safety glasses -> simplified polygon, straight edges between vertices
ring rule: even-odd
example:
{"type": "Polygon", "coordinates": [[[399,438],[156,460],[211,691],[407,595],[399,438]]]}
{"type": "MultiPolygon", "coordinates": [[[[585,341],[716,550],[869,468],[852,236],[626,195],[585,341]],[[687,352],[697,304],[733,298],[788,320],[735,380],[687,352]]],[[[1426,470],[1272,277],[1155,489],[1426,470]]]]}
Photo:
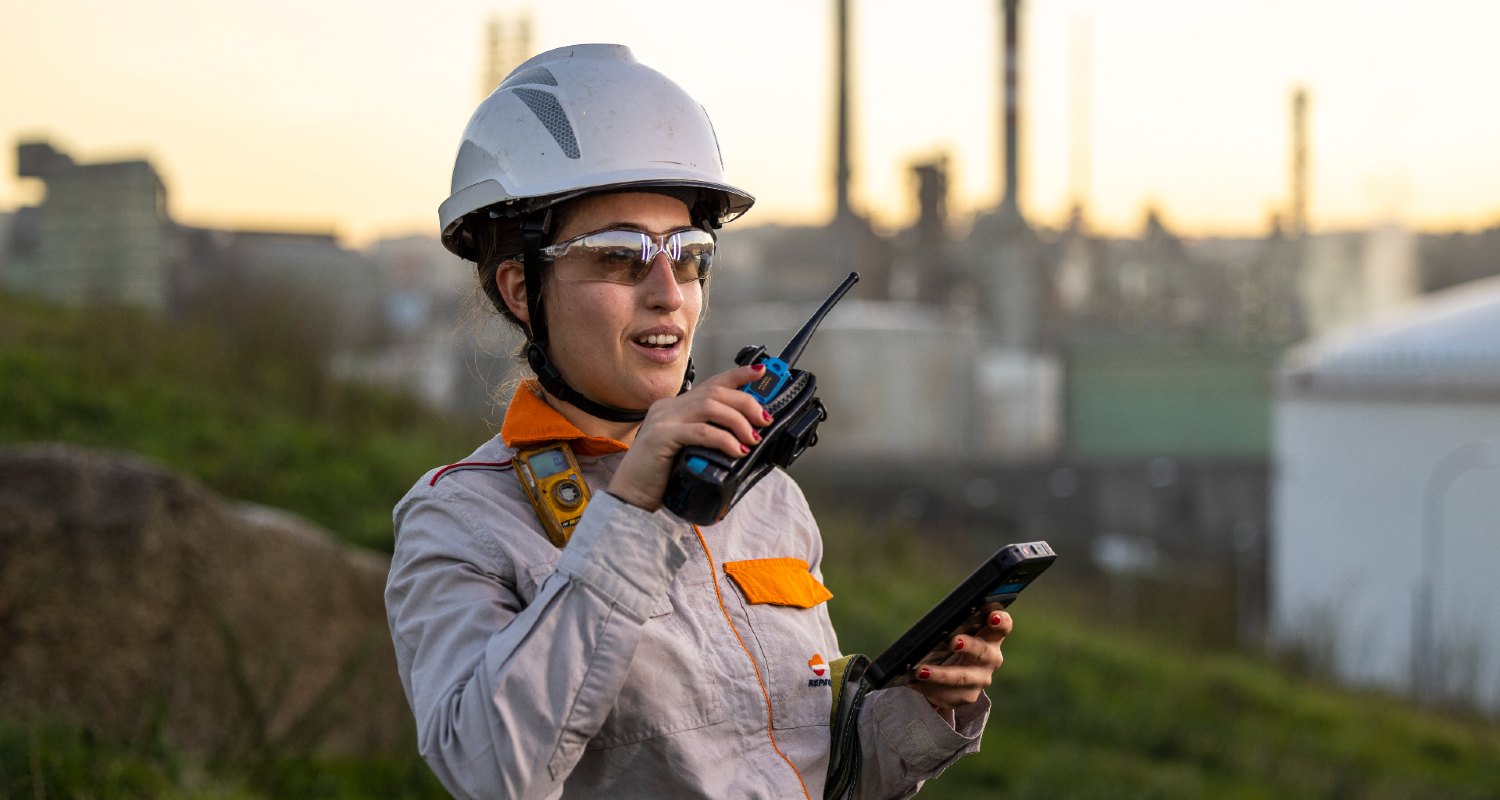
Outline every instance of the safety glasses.
{"type": "Polygon", "coordinates": [[[716,247],[714,236],[695,227],[658,235],[637,230],[615,229],[590,232],[541,249],[540,253],[553,262],[556,278],[568,281],[605,281],[629,285],[639,284],[648,274],[658,254],[666,254],[676,281],[680,283],[706,279],[716,247]]]}

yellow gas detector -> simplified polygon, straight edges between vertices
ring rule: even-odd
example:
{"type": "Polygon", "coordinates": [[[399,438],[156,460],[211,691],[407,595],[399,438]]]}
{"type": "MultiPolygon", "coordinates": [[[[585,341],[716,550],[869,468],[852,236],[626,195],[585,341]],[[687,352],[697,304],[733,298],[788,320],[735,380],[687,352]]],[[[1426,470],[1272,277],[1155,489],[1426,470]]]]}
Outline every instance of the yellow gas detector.
{"type": "Polygon", "coordinates": [[[570,447],[565,442],[532,449],[518,451],[513,458],[513,463],[523,489],[544,527],[551,542],[560,549],[566,545],[589,500],[590,495],[570,447]]]}

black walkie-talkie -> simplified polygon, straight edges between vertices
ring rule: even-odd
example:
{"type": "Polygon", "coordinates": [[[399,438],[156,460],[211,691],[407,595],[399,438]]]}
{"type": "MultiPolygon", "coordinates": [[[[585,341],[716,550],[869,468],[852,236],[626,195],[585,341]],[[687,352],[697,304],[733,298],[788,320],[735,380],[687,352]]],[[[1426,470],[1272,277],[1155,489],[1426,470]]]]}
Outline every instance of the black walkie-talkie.
{"type": "Polygon", "coordinates": [[[767,356],[765,346],[744,347],[734,359],[741,367],[761,363],[767,368],[759,379],[741,388],[756,398],[774,419],[761,433],[762,439],[745,455],[734,459],[718,450],[697,446],[685,448],[676,458],[663,500],[664,506],[686,520],[699,524],[717,523],[740,498],[775,466],[786,467],[817,441],[816,428],[828,415],[816,393],[816,377],[809,372],[792,368],[821,321],[860,277],[852,271],[786,346],[780,357],[767,356]]]}

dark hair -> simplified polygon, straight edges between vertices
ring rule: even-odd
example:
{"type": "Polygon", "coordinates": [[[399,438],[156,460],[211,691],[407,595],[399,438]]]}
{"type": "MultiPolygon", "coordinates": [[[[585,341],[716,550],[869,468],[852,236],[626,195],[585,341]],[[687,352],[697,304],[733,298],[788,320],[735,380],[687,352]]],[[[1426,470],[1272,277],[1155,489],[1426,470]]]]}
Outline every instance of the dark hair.
{"type": "MultiPolygon", "coordinates": [[[[511,312],[500,292],[496,278],[500,267],[506,261],[520,258],[523,250],[523,239],[519,220],[503,218],[494,220],[485,219],[479,224],[472,225],[477,261],[477,270],[480,287],[500,315],[524,334],[528,333],[527,327],[511,312]]],[[[488,215],[481,211],[477,216],[483,218],[488,215]]]]}

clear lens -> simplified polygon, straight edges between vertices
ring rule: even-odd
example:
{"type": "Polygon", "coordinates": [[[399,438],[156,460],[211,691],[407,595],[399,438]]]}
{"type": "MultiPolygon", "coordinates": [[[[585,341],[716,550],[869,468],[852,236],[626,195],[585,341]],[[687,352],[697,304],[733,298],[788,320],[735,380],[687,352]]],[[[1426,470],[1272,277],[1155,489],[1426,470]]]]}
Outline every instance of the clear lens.
{"type": "Polygon", "coordinates": [[[621,230],[606,230],[589,233],[543,249],[542,253],[553,259],[556,276],[563,281],[607,281],[634,286],[646,277],[658,253],[665,252],[671,264],[675,278],[680,283],[706,278],[715,248],[715,242],[711,234],[693,227],[658,237],[641,231],[621,230]]]}
{"type": "Polygon", "coordinates": [[[679,283],[694,280],[701,280],[707,277],[716,248],[716,242],[710,234],[700,229],[692,229],[678,232],[671,237],[678,250],[675,254],[669,251],[669,257],[673,260],[674,273],[679,283]]]}

